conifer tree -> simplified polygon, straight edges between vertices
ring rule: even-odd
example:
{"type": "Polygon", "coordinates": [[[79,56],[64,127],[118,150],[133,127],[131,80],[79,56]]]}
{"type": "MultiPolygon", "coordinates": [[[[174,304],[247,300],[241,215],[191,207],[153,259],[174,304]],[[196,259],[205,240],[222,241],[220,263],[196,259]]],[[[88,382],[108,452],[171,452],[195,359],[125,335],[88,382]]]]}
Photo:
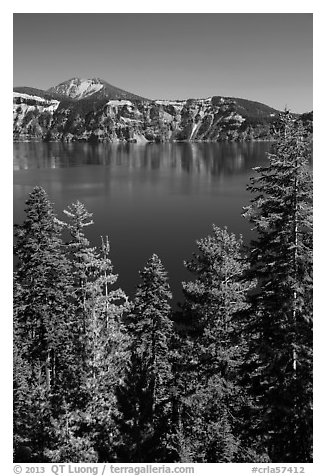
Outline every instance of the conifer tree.
{"type": "Polygon", "coordinates": [[[70,240],[67,245],[68,255],[70,259],[74,281],[73,293],[79,317],[79,333],[83,342],[82,359],[86,365],[90,366],[89,370],[94,378],[96,374],[96,369],[103,361],[104,347],[108,348],[110,341],[115,350],[119,347],[118,343],[114,344],[114,335],[119,331],[121,316],[128,307],[127,303],[128,299],[125,293],[120,289],[112,289],[118,279],[118,275],[113,273],[113,267],[109,257],[110,247],[108,237],[101,237],[101,246],[99,250],[91,245],[84,232],[84,228],[93,224],[92,215],[81,202],[77,201],[68,207],[64,212],[70,220],[63,224],[70,232],[70,240]]]}
{"type": "Polygon", "coordinates": [[[232,462],[245,459],[246,448],[238,429],[241,425],[241,417],[246,396],[241,390],[238,383],[238,374],[243,353],[243,339],[237,330],[239,314],[248,308],[246,296],[254,284],[243,279],[243,274],[247,267],[242,251],[242,238],[238,239],[232,233],[213,225],[213,234],[196,242],[199,252],[194,254],[193,259],[185,264],[186,268],[195,275],[195,280],[182,284],[185,296],[184,312],[188,320],[188,337],[183,346],[183,360],[179,380],[182,395],[183,435],[187,444],[190,457],[197,462],[232,462]]]}
{"type": "Polygon", "coordinates": [[[22,225],[16,225],[16,239],[15,251],[18,261],[15,282],[14,306],[15,310],[17,335],[20,339],[23,353],[30,360],[40,359],[44,364],[43,368],[48,391],[56,384],[60,384],[62,365],[67,369],[70,362],[68,349],[70,344],[71,328],[69,316],[73,313],[69,297],[71,292],[70,267],[63,251],[63,245],[61,237],[61,227],[56,217],[52,206],[44,190],[40,187],[35,187],[26,203],[26,219],[22,225]]]}
{"type": "Polygon", "coordinates": [[[72,264],[72,273],[74,280],[74,296],[76,300],[76,304],[81,315],[81,321],[79,325],[81,334],[85,336],[87,325],[87,299],[89,295],[89,288],[88,284],[90,281],[92,287],[93,278],[97,278],[99,265],[98,254],[95,247],[91,247],[89,240],[85,237],[84,228],[93,224],[92,215],[80,201],[73,203],[63,211],[68,218],[68,222],[61,224],[70,231],[70,240],[67,244],[67,249],[69,252],[69,258],[72,264]]]}
{"type": "Polygon", "coordinates": [[[121,461],[137,462],[162,461],[174,461],[175,457],[171,432],[171,407],[169,386],[172,380],[170,356],[170,342],[172,330],[172,323],[170,319],[171,310],[169,301],[172,297],[165,270],[158,256],[154,254],[140,273],[141,281],[137,288],[132,312],[129,316],[128,326],[130,342],[129,348],[130,358],[123,384],[119,388],[117,393],[120,416],[117,420],[122,440],[118,454],[121,461]]]}
{"type": "MultiPolygon", "coordinates": [[[[14,306],[13,333],[14,337],[13,342],[13,426],[14,462],[26,462],[41,461],[44,456],[44,452],[48,445],[50,432],[50,418],[51,414],[50,410],[48,394],[46,388],[44,374],[42,379],[42,369],[39,362],[33,362],[29,361],[23,351],[23,344],[19,337],[16,310],[14,306]]],[[[14,279],[14,286],[15,296],[17,296],[17,283],[14,279]]]]}
{"type": "Polygon", "coordinates": [[[26,203],[26,218],[22,225],[15,225],[16,240],[15,251],[18,260],[14,284],[14,314],[15,384],[14,388],[15,424],[18,434],[25,427],[35,428],[30,433],[33,440],[32,451],[34,461],[42,461],[49,437],[48,430],[49,417],[59,413],[62,398],[73,398],[76,384],[74,374],[75,366],[74,353],[71,345],[73,341],[71,319],[73,312],[69,297],[70,293],[70,281],[69,264],[63,252],[63,245],[60,234],[61,228],[45,191],[40,187],[34,187],[26,203]],[[20,395],[28,389],[25,404],[20,395]],[[44,409],[43,417],[37,416],[44,409]],[[25,408],[27,403],[29,411],[25,408]]]}
{"type": "Polygon", "coordinates": [[[254,195],[244,215],[252,222],[256,237],[251,244],[250,257],[250,274],[258,277],[258,287],[251,297],[251,311],[246,332],[250,346],[245,373],[249,372],[250,378],[247,382],[256,398],[258,414],[253,427],[261,437],[272,461],[277,462],[309,462],[312,458],[312,252],[312,183],[310,163],[311,147],[307,133],[300,122],[296,124],[290,114],[286,113],[282,117],[280,134],[269,157],[269,166],[256,168],[256,176],[252,178],[249,189],[254,195]]]}
{"type": "Polygon", "coordinates": [[[89,350],[87,386],[91,397],[86,409],[87,418],[90,422],[90,426],[95,448],[99,456],[99,461],[113,461],[116,457],[114,449],[116,437],[116,431],[114,419],[117,413],[116,406],[116,389],[123,377],[128,355],[127,347],[128,337],[124,323],[124,315],[130,308],[127,295],[120,289],[111,289],[119,277],[113,273],[113,267],[108,255],[110,250],[108,238],[102,239],[101,252],[99,253],[100,273],[98,277],[93,283],[92,297],[88,306],[91,311],[91,318],[89,330],[89,350]]]}
{"type": "MultiPolygon", "coordinates": [[[[71,239],[67,246],[70,259],[72,264],[74,280],[74,295],[77,311],[80,346],[81,372],[83,376],[80,390],[84,397],[84,405],[78,409],[78,418],[69,409],[65,418],[71,418],[74,422],[75,433],[70,431],[70,441],[75,438],[74,434],[84,434],[83,438],[89,437],[100,461],[107,461],[114,456],[112,452],[112,438],[114,433],[115,397],[115,389],[122,376],[126,358],[126,334],[122,320],[124,312],[129,309],[128,298],[121,289],[113,289],[118,277],[113,271],[113,267],[109,255],[110,248],[108,238],[102,239],[100,250],[91,246],[84,232],[84,228],[93,224],[92,215],[81,202],[77,201],[67,208],[64,212],[70,220],[65,225],[69,230],[71,239]]],[[[64,425],[63,419],[57,426],[64,425]]]]}

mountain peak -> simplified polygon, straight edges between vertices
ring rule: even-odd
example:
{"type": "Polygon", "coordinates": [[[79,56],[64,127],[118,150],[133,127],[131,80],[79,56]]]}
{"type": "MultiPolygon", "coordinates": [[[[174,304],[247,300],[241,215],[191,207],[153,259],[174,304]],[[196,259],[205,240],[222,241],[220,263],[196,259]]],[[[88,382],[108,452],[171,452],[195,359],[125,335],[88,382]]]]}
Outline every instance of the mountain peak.
{"type": "Polygon", "coordinates": [[[75,77],[63,82],[56,86],[49,89],[48,92],[53,93],[64,95],[69,97],[73,99],[82,99],[90,96],[96,93],[101,90],[104,86],[102,81],[97,78],[89,79],[79,78],[75,77]]]}
{"type": "Polygon", "coordinates": [[[74,77],[57,85],[47,90],[48,93],[57,94],[62,95],[75,100],[80,100],[92,97],[98,98],[115,99],[136,100],[134,99],[142,100],[146,100],[146,99],[118,88],[97,77],[91,78],[84,78],[74,77]]]}

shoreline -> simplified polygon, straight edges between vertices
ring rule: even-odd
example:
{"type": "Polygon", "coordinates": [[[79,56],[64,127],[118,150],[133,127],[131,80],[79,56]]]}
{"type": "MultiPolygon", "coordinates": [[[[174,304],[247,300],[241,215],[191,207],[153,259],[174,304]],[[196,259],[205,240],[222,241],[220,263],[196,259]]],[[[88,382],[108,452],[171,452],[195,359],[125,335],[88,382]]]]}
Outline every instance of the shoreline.
{"type": "Polygon", "coordinates": [[[274,137],[269,139],[257,139],[221,140],[179,140],[157,141],[132,141],[104,141],[90,141],[81,139],[69,140],[70,141],[62,140],[55,140],[47,141],[39,139],[13,140],[13,143],[77,143],[81,143],[94,145],[103,144],[135,144],[140,145],[155,144],[178,143],[195,143],[240,143],[263,142],[275,142],[276,140],[274,137]]]}

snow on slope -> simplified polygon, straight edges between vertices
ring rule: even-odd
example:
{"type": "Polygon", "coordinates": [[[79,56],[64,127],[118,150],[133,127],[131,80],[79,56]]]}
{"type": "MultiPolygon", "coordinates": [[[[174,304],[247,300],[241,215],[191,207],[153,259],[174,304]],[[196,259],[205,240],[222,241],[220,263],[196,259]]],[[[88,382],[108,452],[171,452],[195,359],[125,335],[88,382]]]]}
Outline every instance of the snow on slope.
{"type": "Polygon", "coordinates": [[[69,92],[67,94],[71,97],[78,99],[86,97],[93,94],[97,92],[103,88],[103,84],[95,83],[91,80],[81,80],[81,84],[75,85],[71,84],[69,92]]]}
{"type": "Polygon", "coordinates": [[[33,111],[41,114],[45,112],[48,113],[53,114],[58,107],[60,103],[59,101],[52,99],[45,99],[38,96],[21,93],[13,92],[13,114],[14,130],[20,127],[29,112],[33,111]]]}
{"type": "Polygon", "coordinates": [[[89,96],[101,90],[104,86],[99,79],[84,79],[74,78],[69,81],[61,84],[52,89],[59,93],[64,94],[74,99],[81,99],[89,96]]]}
{"type": "Polygon", "coordinates": [[[60,101],[52,99],[45,99],[37,96],[21,93],[13,92],[14,104],[14,111],[18,107],[24,110],[32,110],[37,106],[39,110],[53,112],[59,107],[60,101]],[[31,104],[31,102],[35,102],[35,104],[31,104]]]}

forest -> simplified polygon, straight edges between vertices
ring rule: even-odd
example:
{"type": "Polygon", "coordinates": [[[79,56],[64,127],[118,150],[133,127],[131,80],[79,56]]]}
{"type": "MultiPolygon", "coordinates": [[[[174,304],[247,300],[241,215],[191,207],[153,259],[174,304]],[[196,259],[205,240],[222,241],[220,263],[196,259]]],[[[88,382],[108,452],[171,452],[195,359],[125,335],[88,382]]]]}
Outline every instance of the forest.
{"type": "Polygon", "coordinates": [[[196,251],[184,264],[192,274],[192,281],[182,283],[184,298],[177,311],[171,310],[172,293],[165,268],[159,257],[153,254],[139,273],[139,282],[134,296],[130,299],[116,284],[117,278],[110,257],[110,244],[107,237],[99,237],[100,247],[87,240],[87,228],[93,224],[92,213],[78,200],[64,210],[65,221],[60,221],[45,190],[37,185],[26,200],[24,223],[15,226],[15,253],[13,320],[13,402],[14,462],[138,462],[224,463],[263,462],[312,462],[312,318],[313,314],[312,247],[312,132],[288,113],[284,112],[267,166],[255,168],[248,187],[252,199],[243,211],[243,218],[250,221],[255,237],[248,246],[225,227],[213,226],[211,234],[196,241],[196,251]]]}

